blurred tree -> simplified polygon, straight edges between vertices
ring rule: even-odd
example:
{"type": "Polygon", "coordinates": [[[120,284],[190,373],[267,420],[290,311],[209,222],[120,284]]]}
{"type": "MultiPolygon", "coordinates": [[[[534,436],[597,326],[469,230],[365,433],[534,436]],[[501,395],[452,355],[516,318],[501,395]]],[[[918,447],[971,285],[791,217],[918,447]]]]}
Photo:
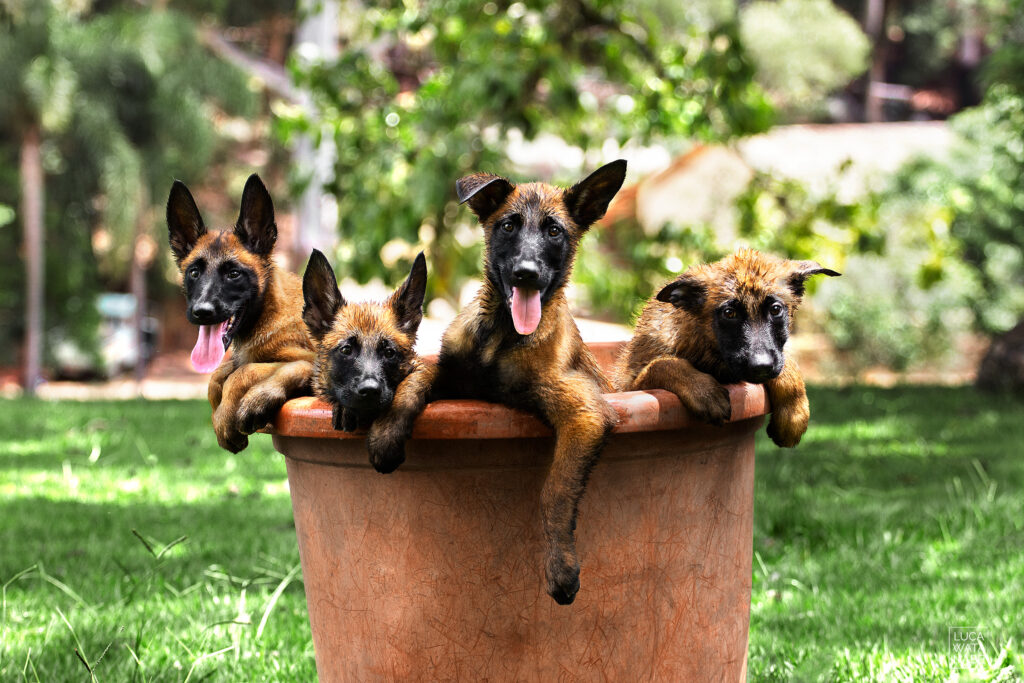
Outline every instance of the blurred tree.
{"type": "MultiPolygon", "coordinates": [[[[0,0],[0,173],[7,180],[14,176],[12,147],[23,150],[18,184],[0,184],[0,201],[14,204],[21,195],[29,278],[41,273],[42,224],[49,226],[46,239],[46,292],[41,304],[29,296],[28,310],[46,314],[42,337],[74,339],[87,350],[94,348],[97,317],[92,300],[102,283],[123,283],[137,252],[137,227],[149,224],[150,197],[162,198],[171,177],[199,175],[215,148],[210,105],[231,111],[248,112],[252,98],[240,73],[207,55],[196,43],[192,22],[174,11],[140,12],[130,3],[105,2],[105,11],[93,10],[89,3],[0,0]]],[[[1,348],[14,348],[19,332],[17,309],[26,303],[15,235],[7,231],[0,233],[0,322],[1,348]]],[[[32,359],[40,337],[29,335],[26,356],[32,359]]],[[[29,330],[39,324],[30,318],[29,330]]]]}
{"type": "MultiPolygon", "coordinates": [[[[334,182],[326,188],[338,197],[340,220],[339,272],[364,281],[387,270],[397,277],[400,261],[410,259],[422,244],[431,251],[433,291],[454,299],[464,276],[478,272],[478,237],[454,200],[454,179],[477,169],[515,175],[504,154],[510,139],[531,139],[548,132],[585,151],[579,172],[590,170],[628,141],[647,142],[655,138],[719,140],[763,130],[771,123],[772,110],[758,85],[733,21],[709,28],[692,24],[664,25],[660,18],[676,11],[669,4],[599,0],[505,2],[457,0],[426,0],[416,3],[348,4],[342,14],[349,17],[341,58],[330,62],[297,54],[291,64],[296,83],[312,92],[322,118],[333,131],[338,150],[334,182]]],[[[299,132],[318,135],[321,129],[296,108],[278,106],[277,129],[286,141],[299,132]]]]}
{"type": "Polygon", "coordinates": [[[870,46],[858,23],[829,0],[785,0],[770,2],[763,0],[744,6],[740,15],[741,37],[757,69],[756,78],[772,96],[773,103],[788,119],[821,118],[826,112],[826,98],[832,92],[846,85],[866,69],[870,46]]]}

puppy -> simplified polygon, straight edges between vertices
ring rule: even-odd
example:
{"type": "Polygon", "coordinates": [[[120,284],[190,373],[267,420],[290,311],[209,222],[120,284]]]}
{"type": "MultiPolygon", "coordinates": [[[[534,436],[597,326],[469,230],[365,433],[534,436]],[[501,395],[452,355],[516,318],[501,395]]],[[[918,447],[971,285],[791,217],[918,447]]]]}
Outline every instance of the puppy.
{"type": "Polygon", "coordinates": [[[475,300],[462,310],[444,334],[438,364],[402,383],[390,413],[377,423],[368,445],[385,459],[397,459],[426,398],[473,398],[506,404],[535,414],[555,430],[555,456],[541,495],[543,529],[547,544],[545,567],[548,592],[559,605],[573,602],[580,586],[575,530],[578,507],[587,479],[618,416],[601,395],[612,388],[583,341],[568,308],[565,291],[578,245],[588,228],[602,216],[624,180],[627,164],[622,160],[606,165],[567,190],[542,183],[514,184],[506,178],[484,173],[466,176],[455,183],[459,201],[468,204],[483,225],[485,243],[484,282],[475,300]]]}
{"type": "MultiPolygon", "coordinates": [[[[398,385],[410,375],[420,370],[422,365],[413,350],[421,318],[427,274],[423,253],[417,256],[408,277],[385,303],[349,303],[342,297],[332,268],[322,253],[314,249],[303,278],[303,318],[316,344],[313,385],[315,394],[331,405],[334,429],[349,431],[368,427],[373,435],[373,422],[389,410],[398,385]]],[[[402,462],[371,457],[371,463],[381,472],[391,472],[402,462]]]]}
{"type": "Polygon", "coordinates": [[[243,191],[239,216],[232,231],[209,232],[187,187],[178,180],[173,184],[166,207],[170,247],[183,278],[188,320],[199,327],[199,337],[190,357],[197,372],[212,372],[208,387],[208,398],[214,411],[213,422],[219,445],[234,453],[247,447],[247,436],[270,423],[283,403],[291,397],[308,393],[312,376],[313,344],[301,316],[301,287],[297,275],[278,271],[271,257],[277,235],[272,199],[257,174],[250,175],[243,191]]]}
{"type": "Polygon", "coordinates": [[[676,394],[689,411],[705,422],[719,425],[730,418],[729,394],[722,384],[743,381],[764,384],[773,408],[767,432],[778,446],[795,447],[808,427],[809,409],[803,378],[794,361],[784,355],[784,347],[791,330],[793,316],[801,302],[806,279],[817,274],[836,276],[840,274],[811,261],[791,261],[745,249],[712,264],[696,265],[665,286],[643,309],[634,335],[617,360],[615,384],[618,391],[664,388],[676,394]]]}

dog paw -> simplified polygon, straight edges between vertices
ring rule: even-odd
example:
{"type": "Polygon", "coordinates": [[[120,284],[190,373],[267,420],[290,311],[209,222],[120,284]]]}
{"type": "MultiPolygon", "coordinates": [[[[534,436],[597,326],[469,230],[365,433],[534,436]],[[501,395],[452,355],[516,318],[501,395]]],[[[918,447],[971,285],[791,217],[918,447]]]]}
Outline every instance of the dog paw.
{"type": "Polygon", "coordinates": [[[253,388],[240,400],[236,420],[238,431],[244,434],[252,434],[272,423],[274,418],[287,399],[284,391],[280,386],[253,388]]]}
{"type": "Polygon", "coordinates": [[[766,431],[774,443],[780,447],[795,447],[800,441],[808,426],[808,418],[792,415],[789,411],[777,409],[773,412],[766,431]]]}
{"type": "Polygon", "coordinates": [[[237,453],[245,449],[248,444],[248,437],[239,431],[236,424],[234,413],[223,404],[213,415],[213,425],[215,434],[220,447],[232,453],[237,453]]]}
{"type": "Polygon", "coordinates": [[[547,592],[559,605],[568,605],[573,603],[580,588],[580,570],[578,562],[569,563],[559,557],[549,557],[546,568],[547,592]]]}
{"type": "Polygon", "coordinates": [[[703,422],[717,426],[721,426],[730,420],[732,412],[729,390],[713,378],[709,376],[697,386],[691,387],[691,392],[683,402],[696,418],[703,422]]]}
{"type": "Polygon", "coordinates": [[[247,447],[248,443],[248,438],[246,435],[234,430],[222,432],[217,432],[217,439],[220,447],[232,453],[239,453],[247,447]]]}
{"type": "Polygon", "coordinates": [[[384,431],[376,434],[372,429],[367,441],[367,448],[371,465],[380,473],[387,474],[397,469],[405,460],[405,440],[398,435],[384,431]]]}

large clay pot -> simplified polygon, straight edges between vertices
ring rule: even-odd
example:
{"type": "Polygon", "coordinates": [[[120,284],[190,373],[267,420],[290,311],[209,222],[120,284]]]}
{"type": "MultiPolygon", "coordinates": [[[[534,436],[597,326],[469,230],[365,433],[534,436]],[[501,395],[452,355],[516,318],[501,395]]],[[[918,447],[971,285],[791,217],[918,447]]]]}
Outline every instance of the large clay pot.
{"type": "MultiPolygon", "coordinates": [[[[430,404],[417,423],[403,466],[389,476],[376,473],[369,464],[363,438],[332,430],[329,407],[314,398],[293,399],[281,411],[274,429],[274,446],[285,455],[318,670],[320,680],[467,680],[516,681],[593,680],[736,681],[745,678],[751,583],[754,435],[769,407],[760,385],[732,386],[733,420],[724,427],[703,426],[688,415],[674,395],[661,391],[607,394],[621,419],[592,475],[579,515],[578,536],[582,587],[572,606],[558,606],[545,592],[538,496],[554,449],[549,429],[529,415],[478,401],[441,401],[430,404]]],[[[613,357],[614,345],[594,349],[602,361],[613,357]]]]}

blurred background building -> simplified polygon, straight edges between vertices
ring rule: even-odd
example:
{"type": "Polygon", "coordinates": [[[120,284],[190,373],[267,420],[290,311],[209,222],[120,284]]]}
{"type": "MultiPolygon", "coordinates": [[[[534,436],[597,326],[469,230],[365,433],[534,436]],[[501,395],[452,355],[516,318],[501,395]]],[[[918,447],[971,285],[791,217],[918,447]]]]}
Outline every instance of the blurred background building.
{"type": "MultiPolygon", "coordinates": [[[[426,248],[431,271],[426,344],[472,290],[479,271],[481,231],[453,193],[454,179],[477,170],[565,183],[616,157],[630,160],[629,185],[584,244],[572,292],[578,314],[607,323],[626,323],[655,286],[699,260],[719,257],[742,243],[797,258],[813,258],[845,274],[814,289],[793,344],[818,376],[969,380],[991,338],[1015,327],[1024,314],[1024,136],[1024,14],[1019,0],[762,0],[495,2],[424,0],[410,3],[292,0],[0,0],[0,377],[31,391],[44,379],[172,374],[194,339],[167,246],[162,207],[173,178],[188,183],[211,227],[232,225],[245,177],[257,171],[269,185],[278,210],[281,265],[300,271],[314,246],[331,256],[345,291],[382,294],[405,274],[415,253],[426,248]]],[[[1007,335],[985,371],[996,384],[1020,372],[1020,352],[1007,335]]]]}

